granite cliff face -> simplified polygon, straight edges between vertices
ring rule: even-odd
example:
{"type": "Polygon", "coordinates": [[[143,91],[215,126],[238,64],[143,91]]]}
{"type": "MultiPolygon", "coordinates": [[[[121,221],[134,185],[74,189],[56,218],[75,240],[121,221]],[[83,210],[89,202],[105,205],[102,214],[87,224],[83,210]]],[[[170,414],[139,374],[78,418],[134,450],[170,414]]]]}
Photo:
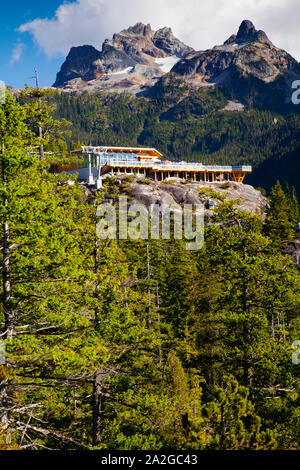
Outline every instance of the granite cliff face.
{"type": "Polygon", "coordinates": [[[88,87],[90,91],[104,90],[109,91],[122,91],[126,89],[132,92],[137,92],[150,87],[163,75],[169,71],[178,60],[194,50],[187,46],[174,36],[170,28],[163,28],[153,32],[150,25],[139,23],[135,25],[114,35],[112,39],[106,39],[103,44],[101,52],[92,46],[73,47],[70,51],[56,78],[55,87],[78,91],[84,88],[88,87]]]}
{"type": "Polygon", "coordinates": [[[286,251],[287,254],[291,255],[295,265],[298,269],[300,272],[300,239],[295,239],[291,241],[290,241],[285,251],[286,251]]]}
{"type": "Polygon", "coordinates": [[[54,84],[55,87],[59,87],[72,80],[80,77],[82,80],[87,81],[94,79],[96,72],[97,68],[94,64],[94,61],[98,60],[101,56],[99,51],[92,46],[84,45],[85,46],[72,47],[65,61],[62,66],[60,71],[57,75],[56,81],[54,84]]]}
{"type": "MultiPolygon", "coordinates": [[[[243,211],[254,214],[254,213],[263,214],[266,206],[267,200],[260,192],[249,185],[240,183],[231,182],[227,188],[218,183],[204,183],[182,184],[178,183],[166,184],[162,183],[155,185],[132,184],[130,193],[137,201],[145,204],[149,210],[153,204],[159,204],[162,208],[174,205],[190,204],[194,205],[203,204],[208,200],[214,201],[216,207],[222,201],[235,201],[237,209],[243,211]]],[[[213,211],[206,209],[206,213],[213,213],[213,211]]]]}
{"type": "Polygon", "coordinates": [[[216,207],[224,201],[234,201],[236,208],[247,213],[258,214],[263,217],[267,204],[267,199],[261,192],[248,184],[233,182],[225,184],[221,182],[210,182],[202,183],[198,182],[188,183],[184,182],[179,178],[169,178],[162,182],[155,183],[145,179],[142,175],[136,176],[130,175],[118,176],[107,174],[104,179],[113,177],[116,185],[119,188],[118,195],[123,194],[128,195],[134,200],[145,205],[149,211],[156,203],[160,206],[162,211],[166,210],[171,207],[181,207],[185,204],[192,204],[195,208],[198,204],[203,207],[207,215],[212,215],[215,211],[207,208],[205,204],[208,200],[213,201],[216,207]]]}

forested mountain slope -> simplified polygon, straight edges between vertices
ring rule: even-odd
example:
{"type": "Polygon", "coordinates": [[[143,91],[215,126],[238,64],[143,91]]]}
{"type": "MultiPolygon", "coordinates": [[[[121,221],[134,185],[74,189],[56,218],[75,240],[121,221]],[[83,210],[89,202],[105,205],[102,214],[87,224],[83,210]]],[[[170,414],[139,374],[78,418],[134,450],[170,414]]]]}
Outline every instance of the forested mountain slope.
{"type": "Polygon", "coordinates": [[[292,104],[293,84],[300,80],[300,66],[296,59],[273,43],[264,31],[258,31],[250,20],[243,20],[236,34],[230,36],[223,44],[204,51],[195,51],[175,37],[169,27],[154,32],[150,26],[139,23],[114,35],[112,39],[105,40],[101,51],[86,45],[72,49],[61,68],[54,85],[61,91],[57,101],[57,116],[69,119],[73,124],[73,141],[81,140],[87,143],[106,145],[133,145],[157,147],[169,159],[196,161],[213,164],[226,164],[247,163],[253,165],[253,174],[247,178],[247,183],[264,187],[268,190],[279,179],[283,184],[286,180],[300,192],[299,174],[300,134],[300,105],[292,104]]]}
{"type": "Polygon", "coordinates": [[[61,93],[56,99],[58,117],[64,117],[72,122],[73,142],[80,140],[88,144],[153,146],[159,149],[167,159],[183,160],[214,164],[253,164],[253,174],[247,178],[247,183],[269,189],[279,179],[283,184],[286,180],[300,192],[299,176],[300,172],[300,114],[297,106],[285,108],[281,111],[277,109],[259,109],[246,104],[242,111],[228,110],[228,101],[232,103],[232,98],[224,89],[202,88],[190,93],[185,83],[172,74],[162,79],[153,89],[150,97],[135,97],[127,95],[106,95],[99,93],[92,95],[86,94],[79,96],[61,93]]]}

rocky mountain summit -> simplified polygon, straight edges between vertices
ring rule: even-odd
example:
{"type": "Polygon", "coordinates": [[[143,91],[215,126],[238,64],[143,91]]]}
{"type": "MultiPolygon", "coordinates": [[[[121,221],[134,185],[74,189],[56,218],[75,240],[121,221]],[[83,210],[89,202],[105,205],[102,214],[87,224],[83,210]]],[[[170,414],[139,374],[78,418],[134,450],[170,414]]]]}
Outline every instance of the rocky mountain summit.
{"type": "Polygon", "coordinates": [[[138,23],[105,40],[101,52],[91,45],[72,47],[53,85],[65,91],[73,91],[80,93],[84,91],[127,92],[134,94],[147,93],[160,79],[171,74],[184,81],[191,90],[211,86],[221,86],[234,91],[236,97],[242,101],[245,96],[253,95],[254,104],[259,104],[278,99],[288,102],[291,96],[291,83],[300,78],[300,64],[287,52],[274,46],[264,31],[257,30],[251,21],[243,20],[236,35],[234,34],[222,44],[204,51],[195,51],[174,36],[172,30],[166,27],[154,32],[149,24],[138,23]]]}
{"type": "Polygon", "coordinates": [[[252,22],[248,20],[244,20],[241,24],[238,31],[237,35],[232,35],[229,39],[224,42],[224,45],[231,44],[236,44],[240,45],[244,44],[248,42],[263,41],[268,41],[270,42],[265,32],[261,30],[257,31],[255,27],[252,22]]]}
{"type": "Polygon", "coordinates": [[[151,87],[160,77],[171,70],[174,64],[193,50],[174,36],[171,28],[163,28],[153,32],[149,24],[137,23],[136,25],[113,35],[113,39],[106,39],[103,44],[101,52],[92,46],[87,45],[71,48],[69,53],[57,76],[54,86],[73,91],[79,91],[88,87],[89,91],[103,90],[108,91],[121,91],[125,89],[137,93],[143,89],[151,87]]]}
{"type": "Polygon", "coordinates": [[[212,49],[204,51],[190,53],[173,67],[172,71],[186,80],[192,87],[211,86],[218,85],[234,91],[237,97],[242,98],[246,95],[253,94],[253,98],[265,102],[274,98],[275,94],[280,94],[290,100],[291,92],[291,83],[300,77],[300,70],[299,63],[287,52],[274,46],[264,31],[258,31],[250,20],[244,20],[240,26],[238,32],[225,41],[223,45],[216,46],[212,49]]]}

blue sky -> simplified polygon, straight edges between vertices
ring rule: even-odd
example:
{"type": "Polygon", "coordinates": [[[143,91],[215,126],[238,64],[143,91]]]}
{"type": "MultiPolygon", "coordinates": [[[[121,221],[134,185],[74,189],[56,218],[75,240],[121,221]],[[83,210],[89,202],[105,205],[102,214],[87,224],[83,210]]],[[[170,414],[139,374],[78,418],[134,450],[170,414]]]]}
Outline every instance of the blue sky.
{"type": "Polygon", "coordinates": [[[137,22],[150,23],[154,30],[169,25],[177,37],[197,50],[203,50],[224,42],[231,34],[236,33],[242,20],[249,19],[254,22],[257,29],[263,29],[275,45],[286,50],[300,62],[300,39],[299,35],[300,13],[300,0],[209,0],[154,0],[148,1],[134,0],[7,0],[1,4],[0,17],[0,32],[1,36],[0,55],[1,62],[0,77],[6,84],[19,88],[26,83],[33,85],[34,66],[38,68],[41,86],[51,86],[70,48],[77,45],[91,44],[100,49],[105,39],[137,22]]]}
{"type": "Polygon", "coordinates": [[[31,34],[26,34],[16,31],[19,26],[32,20],[38,17],[52,17],[57,7],[62,3],[61,0],[54,0],[42,2],[37,0],[26,1],[18,0],[1,2],[0,21],[0,31],[1,36],[0,55],[1,64],[0,71],[0,79],[9,85],[16,87],[23,87],[25,83],[32,85],[34,84],[34,80],[30,78],[34,75],[33,68],[37,67],[39,71],[41,86],[46,86],[50,85],[54,82],[56,73],[59,69],[63,60],[63,56],[59,57],[48,57],[36,42],[34,42],[31,34]],[[22,52],[18,61],[18,49],[22,52]],[[13,60],[13,54],[15,50],[15,60],[13,60]]]}

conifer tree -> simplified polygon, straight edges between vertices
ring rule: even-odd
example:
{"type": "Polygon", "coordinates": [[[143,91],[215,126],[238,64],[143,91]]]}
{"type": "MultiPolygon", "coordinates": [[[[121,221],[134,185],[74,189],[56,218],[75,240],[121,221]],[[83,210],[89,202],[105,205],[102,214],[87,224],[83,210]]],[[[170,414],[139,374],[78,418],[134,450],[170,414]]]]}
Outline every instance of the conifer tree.
{"type": "Polygon", "coordinates": [[[277,244],[292,238],[295,221],[291,220],[295,217],[294,208],[294,201],[292,204],[288,195],[283,190],[279,181],[277,181],[275,185],[271,190],[269,198],[269,207],[267,211],[265,230],[266,234],[277,244]]]}
{"type": "MultiPolygon", "coordinates": [[[[88,374],[92,364],[103,359],[106,353],[102,342],[96,336],[90,335],[86,344],[86,333],[94,322],[84,310],[80,293],[89,291],[93,278],[90,253],[90,238],[95,230],[86,199],[80,187],[68,183],[68,177],[51,175],[43,171],[46,162],[30,150],[37,142],[36,137],[28,125],[29,111],[8,95],[5,104],[1,105],[1,144],[0,215],[2,224],[0,257],[2,282],[1,289],[1,337],[6,339],[7,361],[1,368],[1,399],[0,414],[3,428],[17,435],[27,429],[21,440],[34,441],[33,446],[41,445],[40,435],[61,440],[63,434],[51,431],[51,419],[64,429],[67,423],[57,416],[57,403],[53,402],[54,397],[62,401],[57,391],[49,397],[49,383],[53,384],[52,392],[61,389],[68,389],[74,375],[88,374]],[[31,417],[31,424],[26,424],[26,415],[33,412],[37,419],[48,416],[45,430],[34,423],[35,417],[31,417]],[[81,331],[81,335],[73,335],[77,331],[81,331]]],[[[74,437],[69,437],[66,442],[72,442],[74,437]]]]}

